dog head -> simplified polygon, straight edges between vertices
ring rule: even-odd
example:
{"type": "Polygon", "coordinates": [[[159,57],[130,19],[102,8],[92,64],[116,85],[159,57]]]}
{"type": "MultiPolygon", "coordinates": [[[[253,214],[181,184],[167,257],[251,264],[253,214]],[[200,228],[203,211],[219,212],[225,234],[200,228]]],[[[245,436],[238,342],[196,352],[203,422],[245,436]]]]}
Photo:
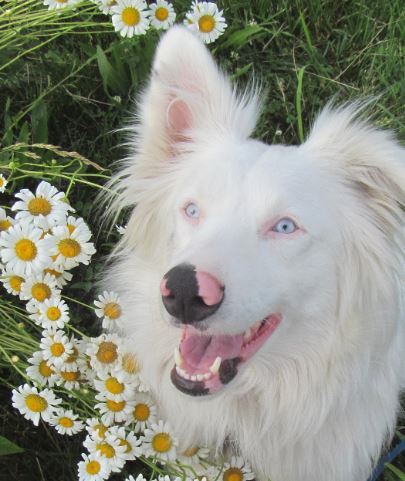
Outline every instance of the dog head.
{"type": "Polygon", "coordinates": [[[187,394],[200,395],[219,391],[250,365],[270,365],[280,358],[300,359],[303,355],[317,363],[321,352],[332,353],[337,342],[353,346],[363,336],[372,336],[372,346],[393,335],[395,328],[389,321],[382,327],[376,320],[393,300],[401,251],[403,217],[399,205],[404,202],[405,175],[403,151],[387,133],[356,119],[359,104],[335,109],[329,106],[318,117],[306,142],[299,146],[268,145],[250,138],[259,116],[260,98],[256,89],[238,94],[226,76],[218,69],[206,48],[184,28],[175,27],[163,37],[158,47],[149,86],[142,96],[135,139],[136,151],[119,177],[118,200],[120,207],[135,206],[123,242],[151,264],[161,279],[150,299],[159,298],[165,320],[182,333],[171,376],[176,387],[187,394]]]}

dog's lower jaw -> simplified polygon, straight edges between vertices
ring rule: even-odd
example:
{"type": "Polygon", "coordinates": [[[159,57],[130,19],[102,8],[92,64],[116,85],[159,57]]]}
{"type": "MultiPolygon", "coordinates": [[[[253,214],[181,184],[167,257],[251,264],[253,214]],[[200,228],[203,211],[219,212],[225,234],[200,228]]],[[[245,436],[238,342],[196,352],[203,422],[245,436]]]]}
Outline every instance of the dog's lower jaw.
{"type": "MultiPolygon", "coordinates": [[[[371,458],[378,456],[387,431],[392,430],[395,423],[392,413],[397,409],[397,393],[390,387],[389,373],[382,370],[371,375],[379,378],[376,386],[384,384],[387,389],[379,393],[361,392],[353,388],[353,392],[345,395],[345,399],[331,393],[326,385],[312,386],[312,399],[300,394],[300,383],[311,383],[310,379],[305,379],[306,366],[302,365],[294,368],[296,379],[291,371],[287,380],[272,379],[263,387],[249,385],[248,377],[263,376],[260,372],[241,373],[241,379],[216,395],[193,398],[178,391],[170,382],[170,365],[162,373],[161,381],[155,388],[164,418],[168,419],[181,443],[180,450],[197,444],[205,445],[220,453],[226,440],[230,440],[229,447],[238,446],[237,452],[249,463],[260,481],[345,481],[367,481],[372,469],[371,458]],[[378,404],[382,419],[374,419],[378,404]],[[374,399],[367,405],[363,404],[365,398],[374,399]],[[346,408],[349,403],[351,407],[350,413],[346,408]]],[[[371,378],[368,386],[373,385],[371,378]]]]}

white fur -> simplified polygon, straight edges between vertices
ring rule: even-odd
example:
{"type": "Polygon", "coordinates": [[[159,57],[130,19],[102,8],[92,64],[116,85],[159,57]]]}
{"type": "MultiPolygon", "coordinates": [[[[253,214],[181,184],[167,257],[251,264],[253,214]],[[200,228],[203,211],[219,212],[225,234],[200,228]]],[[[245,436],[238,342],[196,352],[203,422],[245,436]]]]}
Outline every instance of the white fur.
{"type": "Polygon", "coordinates": [[[183,28],[176,27],[163,37],[156,53],[153,76],[141,99],[138,125],[134,129],[131,154],[114,182],[117,196],[110,209],[114,212],[135,204],[126,232],[105,279],[109,288],[119,292],[128,316],[123,331],[130,347],[136,353],[161,408],[161,413],[173,426],[183,448],[201,443],[221,451],[225,441],[250,462],[261,481],[366,481],[386,442],[391,438],[399,409],[399,392],[404,385],[405,347],[403,295],[404,219],[400,206],[405,200],[404,151],[389,133],[358,119],[359,104],[338,108],[326,107],[318,117],[306,142],[298,147],[269,146],[249,138],[257,120],[259,100],[256,92],[237,95],[226,77],[217,68],[206,48],[183,28]],[[210,318],[212,333],[240,333],[272,312],[282,312],[284,321],[257,354],[249,360],[232,382],[216,395],[196,398],[180,393],[170,382],[174,348],[179,344],[181,330],[170,325],[159,295],[159,281],[170,268],[182,262],[189,262],[219,278],[227,286],[223,306],[210,318]],[[260,227],[271,220],[290,215],[306,230],[302,235],[271,240],[260,235],[260,227]],[[187,199],[193,199],[203,211],[203,219],[199,226],[188,225],[178,211],[187,199]]]}

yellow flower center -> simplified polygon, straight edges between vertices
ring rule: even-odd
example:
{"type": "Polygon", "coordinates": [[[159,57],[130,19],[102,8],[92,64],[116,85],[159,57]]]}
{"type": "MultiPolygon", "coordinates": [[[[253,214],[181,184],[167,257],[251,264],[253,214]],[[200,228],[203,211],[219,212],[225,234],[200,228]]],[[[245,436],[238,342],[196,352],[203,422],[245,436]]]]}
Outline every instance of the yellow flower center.
{"type": "Polygon", "coordinates": [[[46,314],[47,318],[52,321],[55,321],[61,318],[61,312],[59,308],[55,306],[54,306],[47,308],[46,314]]]}
{"type": "Polygon", "coordinates": [[[37,216],[41,214],[45,216],[49,214],[51,212],[52,208],[50,202],[46,199],[40,197],[38,198],[34,198],[28,202],[28,209],[32,216],[37,216]]]}
{"type": "Polygon", "coordinates": [[[66,225],[70,234],[72,234],[76,227],[75,226],[71,224],[68,224],[66,225]]]}
{"type": "Polygon", "coordinates": [[[122,358],[122,366],[125,372],[129,374],[134,374],[138,373],[140,369],[139,364],[135,356],[129,353],[125,353],[122,358]]]}
{"type": "Polygon", "coordinates": [[[103,455],[108,458],[113,458],[115,455],[115,450],[110,444],[106,443],[101,443],[96,445],[96,449],[103,455]]]}
{"type": "MultiPolygon", "coordinates": [[[[88,464],[86,466],[86,472],[91,475],[92,475],[96,474],[100,472],[101,466],[99,462],[95,460],[88,462],[88,464]]],[[[56,0],[59,1],[61,0],[56,0]]]]}
{"type": "Polygon", "coordinates": [[[23,238],[18,241],[15,245],[15,251],[18,258],[24,261],[32,261],[37,255],[37,248],[34,242],[29,239],[23,238]]]}
{"type": "Polygon", "coordinates": [[[223,474],[223,481],[243,481],[243,474],[241,470],[237,468],[228,468],[223,474]]]}
{"type": "Polygon", "coordinates": [[[115,401],[108,399],[107,398],[106,404],[109,410],[113,412],[118,412],[122,411],[125,407],[126,403],[126,401],[115,402],[115,401]]]}
{"type": "Polygon", "coordinates": [[[133,7],[127,7],[122,11],[121,16],[123,23],[129,26],[133,26],[137,25],[140,21],[140,15],[139,10],[133,7]]]}
{"type": "Polygon", "coordinates": [[[24,281],[24,279],[22,277],[18,276],[12,276],[9,278],[9,282],[10,286],[14,291],[19,292],[21,291],[21,285],[24,281]]]}
{"type": "Polygon", "coordinates": [[[125,454],[126,453],[130,453],[132,451],[132,447],[130,443],[124,439],[121,439],[120,437],[119,442],[120,446],[125,446],[126,448],[125,454]]]}
{"type": "Polygon", "coordinates": [[[74,423],[73,420],[67,417],[61,417],[59,420],[59,425],[60,425],[66,428],[70,428],[73,427],[74,423]]]}
{"type": "Polygon", "coordinates": [[[0,188],[3,187],[4,183],[4,181],[0,176],[0,188]]]}
{"type": "Polygon", "coordinates": [[[118,304],[114,302],[110,302],[105,305],[104,310],[104,314],[111,319],[117,319],[121,314],[121,308],[118,304]]]}
{"type": "Polygon", "coordinates": [[[143,403],[140,403],[135,406],[133,413],[133,416],[136,420],[141,422],[145,421],[149,418],[150,414],[150,410],[149,406],[143,403]]]}
{"type": "Polygon", "coordinates": [[[62,274],[62,273],[53,269],[47,268],[45,270],[44,268],[44,273],[47,273],[52,275],[57,278],[59,278],[62,274]]]}
{"type": "Polygon", "coordinates": [[[96,356],[99,362],[103,363],[104,364],[109,364],[113,362],[117,359],[118,355],[117,354],[117,345],[112,342],[106,342],[106,341],[100,343],[96,356]]]}
{"type": "Polygon", "coordinates": [[[60,374],[63,379],[67,381],[75,381],[79,379],[80,373],[77,371],[61,371],[60,374]]]}
{"type": "Polygon", "coordinates": [[[152,442],[153,449],[157,452],[161,453],[169,451],[172,445],[172,441],[170,436],[166,433],[158,433],[153,437],[152,442]]]}
{"type": "Polygon", "coordinates": [[[49,366],[45,360],[44,360],[40,362],[38,366],[39,373],[44,377],[50,377],[53,373],[54,372],[50,366],[49,366]]]}
{"type": "Polygon", "coordinates": [[[123,392],[124,390],[124,384],[119,382],[115,377],[109,377],[105,382],[105,386],[107,390],[113,394],[119,394],[123,392]]]}
{"type": "Polygon", "coordinates": [[[169,14],[168,9],[165,7],[160,7],[155,10],[155,16],[158,20],[163,22],[164,21],[168,18],[169,14]]]}
{"type": "Polygon", "coordinates": [[[117,4],[116,0],[111,0],[107,2],[107,6],[109,7],[113,6],[117,4]]]}
{"type": "Polygon", "coordinates": [[[25,403],[28,408],[29,409],[34,412],[41,412],[45,410],[48,406],[46,399],[39,395],[35,394],[29,394],[25,399],[25,403]]]}
{"type": "Polygon", "coordinates": [[[78,357],[79,353],[76,347],[73,347],[73,353],[67,358],[65,362],[67,363],[71,363],[76,361],[78,357]]]}
{"type": "MultiPolygon", "coordinates": [[[[10,227],[12,226],[11,222],[6,219],[2,219],[4,220],[0,220],[0,232],[2,231],[6,231],[10,227]]],[[[1,188],[1,184],[0,186],[1,188]]]]}
{"type": "Polygon", "coordinates": [[[195,455],[199,450],[199,448],[197,447],[189,447],[191,448],[186,449],[182,454],[187,457],[191,457],[195,455]]]}
{"type": "Polygon", "coordinates": [[[31,289],[31,294],[34,299],[40,302],[42,302],[46,299],[48,299],[51,295],[51,290],[48,285],[44,283],[38,282],[33,285],[31,289]]]}
{"type": "Polygon", "coordinates": [[[53,356],[58,357],[60,357],[65,351],[64,345],[61,343],[55,343],[50,346],[50,350],[53,356]]]}
{"type": "Polygon", "coordinates": [[[105,438],[105,434],[108,428],[102,424],[98,424],[94,426],[94,430],[97,431],[98,434],[100,438],[104,439],[105,438]]]}
{"type": "Polygon", "coordinates": [[[199,29],[201,32],[206,33],[210,33],[215,27],[215,21],[212,15],[203,15],[198,21],[199,29]]]}
{"type": "Polygon", "coordinates": [[[79,255],[81,251],[81,246],[76,240],[68,238],[60,241],[58,245],[59,253],[63,255],[64,257],[71,258],[75,257],[79,255]]]}

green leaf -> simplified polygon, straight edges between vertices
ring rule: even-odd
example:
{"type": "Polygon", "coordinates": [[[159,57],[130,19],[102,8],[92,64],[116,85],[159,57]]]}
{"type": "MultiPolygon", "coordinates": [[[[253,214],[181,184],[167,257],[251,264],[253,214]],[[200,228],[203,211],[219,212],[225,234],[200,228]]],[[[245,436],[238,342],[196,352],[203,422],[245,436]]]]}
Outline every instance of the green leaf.
{"type": "Polygon", "coordinates": [[[42,97],[40,100],[36,101],[31,114],[32,138],[33,143],[48,143],[48,113],[47,106],[42,97]]]}
{"type": "Polygon", "coordinates": [[[104,90],[108,96],[111,96],[111,93],[118,93],[125,94],[126,90],[125,83],[125,79],[120,78],[119,72],[115,69],[111,63],[107,58],[102,48],[98,44],[97,49],[97,61],[100,73],[102,78],[104,90]],[[110,94],[110,90],[112,91],[110,94]]]}
{"type": "Polygon", "coordinates": [[[29,136],[30,134],[29,129],[29,125],[27,121],[25,121],[19,132],[18,141],[25,144],[28,144],[29,140],[29,136]]]}
{"type": "Polygon", "coordinates": [[[385,467],[387,468],[397,475],[399,480],[401,481],[405,481],[405,473],[397,468],[393,465],[389,463],[385,463],[385,467]]]}
{"type": "Polygon", "coordinates": [[[248,25],[240,30],[238,30],[232,33],[225,42],[221,44],[221,48],[234,47],[240,47],[244,45],[249,40],[253,37],[264,31],[262,27],[258,25],[248,25]]]}
{"type": "Polygon", "coordinates": [[[6,437],[0,436],[0,456],[2,455],[6,455],[20,453],[24,452],[24,449],[21,448],[7,439],[6,437]]]}

